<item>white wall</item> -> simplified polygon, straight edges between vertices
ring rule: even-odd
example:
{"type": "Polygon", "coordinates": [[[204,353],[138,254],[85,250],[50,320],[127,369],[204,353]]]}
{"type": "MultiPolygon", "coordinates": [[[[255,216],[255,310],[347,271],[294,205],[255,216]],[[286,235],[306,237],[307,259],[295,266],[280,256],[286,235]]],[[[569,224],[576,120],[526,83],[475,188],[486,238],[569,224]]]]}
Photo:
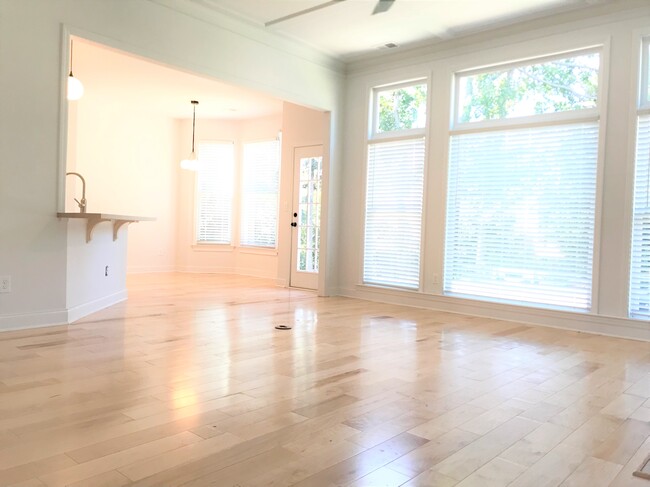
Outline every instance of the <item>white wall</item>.
{"type": "Polygon", "coordinates": [[[0,328],[15,328],[63,322],[67,314],[66,293],[67,271],[67,222],[56,219],[56,211],[64,207],[65,137],[67,110],[64,94],[67,60],[66,38],[62,30],[167,64],[267,93],[280,98],[325,109],[336,109],[342,78],[338,64],[304,47],[295,47],[242,23],[210,16],[180,14],[173,9],[187,4],[178,0],[155,2],[140,0],[118,2],[99,0],[0,0],[0,72],[12,74],[0,78],[0,275],[12,275],[13,293],[0,295],[0,328]]]}
{"type": "Polygon", "coordinates": [[[640,31],[650,33],[650,5],[628,1],[628,10],[614,5],[599,7],[594,16],[570,14],[528,23],[427,48],[422,48],[372,61],[366,60],[350,66],[346,97],[343,177],[341,185],[342,208],[339,232],[341,253],[338,265],[341,291],[344,295],[569,328],[650,339],[648,323],[627,319],[628,260],[630,240],[630,211],[632,194],[634,111],[640,31]],[[443,274],[447,162],[452,78],[456,71],[597,45],[604,45],[603,66],[607,73],[602,108],[599,209],[597,219],[599,230],[595,254],[593,310],[587,314],[517,306],[444,296],[440,279],[433,278],[443,274]],[[364,286],[361,279],[366,148],[369,95],[372,87],[420,77],[430,79],[430,125],[428,133],[428,146],[425,220],[423,252],[423,283],[419,292],[408,292],[364,286]]]}
{"type": "Polygon", "coordinates": [[[114,304],[127,298],[126,282],[127,234],[122,230],[119,238],[114,241],[112,223],[104,222],[97,225],[93,230],[91,242],[86,242],[86,220],[70,219],[68,223],[68,233],[66,299],[67,321],[71,322],[107,306],[114,304]]]}
{"type": "MultiPolygon", "coordinates": [[[[196,207],[195,191],[196,173],[178,169],[178,221],[177,244],[177,269],[182,272],[233,273],[258,277],[276,278],[278,273],[278,254],[280,249],[264,249],[244,248],[238,247],[239,231],[239,208],[241,197],[241,190],[240,170],[243,144],[247,142],[275,139],[282,127],[282,113],[272,116],[248,120],[214,120],[198,119],[196,126],[196,136],[197,144],[201,141],[230,141],[234,142],[235,172],[235,185],[232,220],[233,240],[231,245],[196,245],[194,223],[196,207]]],[[[180,121],[179,126],[179,133],[181,152],[179,159],[185,156],[188,151],[192,133],[191,121],[180,121]]]]}
{"type": "MultiPolygon", "coordinates": [[[[75,146],[68,146],[68,171],[75,170],[84,176],[87,185],[86,196],[88,202],[87,211],[138,216],[155,217],[156,221],[129,224],[128,230],[128,272],[149,272],[174,271],[175,265],[177,187],[176,180],[178,143],[177,125],[173,119],[140,112],[136,109],[118,103],[119,93],[90,93],[74,103],[76,118],[69,117],[69,132],[76,134],[75,146]]],[[[81,187],[77,178],[69,176],[66,182],[75,184],[66,186],[66,211],[77,212],[78,208],[74,202],[70,203],[73,193],[80,199],[81,187]]],[[[119,234],[126,235],[127,231],[124,227],[119,234]]]]}

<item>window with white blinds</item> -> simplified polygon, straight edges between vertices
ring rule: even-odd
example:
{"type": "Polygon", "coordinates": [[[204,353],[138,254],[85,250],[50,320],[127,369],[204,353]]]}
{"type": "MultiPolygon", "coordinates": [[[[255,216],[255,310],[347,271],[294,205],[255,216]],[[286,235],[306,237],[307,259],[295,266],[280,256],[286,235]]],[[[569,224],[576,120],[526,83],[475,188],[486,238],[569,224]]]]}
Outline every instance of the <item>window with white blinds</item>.
{"type": "Polygon", "coordinates": [[[409,289],[420,289],[420,270],[425,152],[425,130],[427,118],[427,80],[416,80],[379,87],[373,89],[368,143],[363,268],[362,282],[366,284],[409,289]]]}
{"type": "Polygon", "coordinates": [[[279,144],[277,140],[266,141],[244,144],[243,153],[240,244],[244,246],[251,246],[275,248],[277,235],[278,196],[280,167],[279,144]]]}
{"type": "Polygon", "coordinates": [[[558,126],[466,134],[452,137],[451,144],[444,286],[445,292],[585,309],[590,308],[598,138],[598,124],[594,122],[558,126]]]}
{"type": "Polygon", "coordinates": [[[198,146],[199,168],[197,172],[197,212],[196,239],[197,243],[218,244],[230,244],[232,239],[231,234],[232,206],[234,179],[234,143],[200,142],[198,146]]]}
{"type": "Polygon", "coordinates": [[[411,139],[368,144],[368,153],[363,279],[365,283],[395,287],[419,289],[421,231],[425,151],[425,141],[423,136],[411,139]]]}
{"type": "Polygon", "coordinates": [[[650,113],[638,117],[633,211],[632,240],[630,276],[629,303],[629,314],[631,318],[650,319],[650,113]]]}
{"type": "Polygon", "coordinates": [[[586,310],[591,309],[593,256],[599,135],[598,104],[599,54],[593,50],[567,57],[500,69],[457,76],[457,86],[464,86],[454,111],[459,115],[450,140],[445,251],[443,284],[445,293],[520,303],[586,310]],[[481,123],[481,131],[468,128],[477,121],[481,123]],[[507,123],[503,123],[505,118],[520,118],[507,123]]]}

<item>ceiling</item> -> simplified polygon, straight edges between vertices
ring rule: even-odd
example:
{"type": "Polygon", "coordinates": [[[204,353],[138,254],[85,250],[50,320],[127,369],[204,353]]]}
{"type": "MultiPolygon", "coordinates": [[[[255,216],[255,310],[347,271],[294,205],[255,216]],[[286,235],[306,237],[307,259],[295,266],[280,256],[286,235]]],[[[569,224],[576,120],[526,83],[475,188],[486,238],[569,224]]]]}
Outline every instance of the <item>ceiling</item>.
{"type": "Polygon", "coordinates": [[[120,109],[135,110],[145,113],[174,118],[191,118],[192,114],[191,100],[198,100],[197,118],[232,119],[244,119],[268,116],[282,112],[282,101],[256,92],[185,72],[75,37],[73,41],[73,70],[75,77],[81,80],[85,89],[84,97],[100,97],[107,103],[120,109]]]}
{"type": "Polygon", "coordinates": [[[533,18],[549,15],[567,10],[586,7],[598,3],[611,3],[616,0],[396,0],[388,12],[371,15],[378,0],[341,0],[334,2],[323,0],[188,0],[195,4],[245,20],[267,30],[298,41],[345,60],[387,48],[385,44],[394,43],[401,47],[448,39],[533,18]],[[323,4],[331,4],[326,7],[265,27],[264,23],[323,4]]]}

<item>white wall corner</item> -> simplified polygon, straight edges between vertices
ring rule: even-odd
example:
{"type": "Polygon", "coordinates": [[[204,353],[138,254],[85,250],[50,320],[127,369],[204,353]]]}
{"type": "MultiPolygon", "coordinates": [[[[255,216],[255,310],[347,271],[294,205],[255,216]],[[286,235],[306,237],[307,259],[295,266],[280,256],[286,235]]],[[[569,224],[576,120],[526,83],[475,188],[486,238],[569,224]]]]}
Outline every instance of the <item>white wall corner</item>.
{"type": "Polygon", "coordinates": [[[74,307],[67,310],[67,322],[72,323],[88,315],[123,301],[127,300],[127,291],[123,290],[112,294],[74,307]]]}

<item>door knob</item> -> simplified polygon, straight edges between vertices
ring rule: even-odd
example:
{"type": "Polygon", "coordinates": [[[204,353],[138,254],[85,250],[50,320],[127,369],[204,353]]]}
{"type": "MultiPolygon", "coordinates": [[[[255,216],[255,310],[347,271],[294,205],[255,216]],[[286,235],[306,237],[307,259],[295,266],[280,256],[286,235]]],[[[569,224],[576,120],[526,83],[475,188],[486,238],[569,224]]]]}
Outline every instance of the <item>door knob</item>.
{"type": "Polygon", "coordinates": [[[297,223],[295,222],[291,222],[291,226],[294,227],[298,226],[297,225],[297,223]]]}

